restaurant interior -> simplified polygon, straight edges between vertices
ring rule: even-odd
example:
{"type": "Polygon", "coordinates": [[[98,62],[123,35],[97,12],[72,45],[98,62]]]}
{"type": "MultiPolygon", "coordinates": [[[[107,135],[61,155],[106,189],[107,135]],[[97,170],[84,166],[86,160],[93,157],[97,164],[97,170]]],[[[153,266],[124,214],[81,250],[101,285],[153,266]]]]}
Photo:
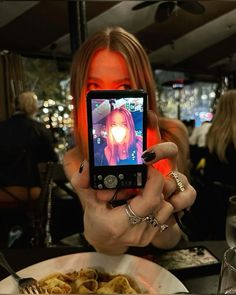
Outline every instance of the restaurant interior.
{"type": "Polygon", "coordinates": [[[0,29],[1,45],[1,106],[0,119],[2,120],[11,114],[11,100],[22,87],[35,90],[42,106],[39,116],[53,131],[59,152],[67,146],[69,140],[64,140],[70,133],[73,123],[70,115],[72,108],[69,92],[69,74],[71,60],[74,52],[87,36],[105,26],[120,25],[136,35],[144,46],[148,53],[157,85],[158,95],[158,102],[164,115],[168,117],[178,118],[186,122],[193,122],[198,127],[213,111],[217,98],[224,88],[233,88],[235,83],[235,47],[234,43],[235,11],[235,1],[199,1],[203,8],[198,12],[198,7],[182,8],[176,4],[171,13],[159,6],[161,1],[150,1],[149,5],[140,5],[139,1],[53,1],[5,1],[1,1],[1,25],[0,29]],[[6,66],[14,67],[14,58],[20,68],[7,71],[12,76],[5,80],[3,74],[6,66]],[[184,80],[182,89],[175,89],[175,80],[184,80]],[[17,77],[18,83],[14,81],[14,75],[22,75],[17,77]],[[16,60],[20,57],[21,61],[16,60]]]}
{"type": "MultiPolygon", "coordinates": [[[[27,259],[22,258],[22,245],[17,244],[17,234],[11,232],[12,244],[16,241],[15,245],[2,249],[9,262],[18,270],[33,264],[53,257],[80,252],[95,251],[83,237],[83,210],[76,194],[67,179],[63,170],[62,164],[64,153],[75,145],[73,134],[72,98],[70,94],[70,68],[73,55],[87,37],[106,26],[120,26],[132,33],[139,39],[148,54],[157,88],[157,104],[165,117],[181,120],[187,127],[190,136],[194,128],[201,126],[204,121],[211,121],[219,98],[225,91],[236,88],[236,0],[222,1],[214,0],[196,1],[163,0],[143,1],[76,0],[62,1],[6,1],[2,0],[0,6],[0,122],[12,116],[15,97],[22,91],[26,89],[37,93],[39,110],[37,114],[37,120],[45,124],[52,134],[55,150],[60,161],[55,165],[50,163],[41,170],[42,176],[43,195],[36,222],[40,229],[33,242],[23,246],[31,251],[27,259]],[[34,254],[35,248],[39,249],[37,255],[34,254]]],[[[218,261],[200,268],[192,267],[182,270],[170,270],[184,285],[187,289],[180,289],[179,293],[213,294],[217,293],[221,261],[228,246],[225,240],[202,238],[198,236],[190,241],[186,238],[179,247],[190,247],[195,250],[208,249],[218,261]]],[[[145,251],[139,248],[127,252],[133,255],[142,256],[154,262],[159,253],[154,247],[149,247],[145,251]]],[[[0,269],[0,279],[5,278],[8,274],[0,269]]],[[[166,294],[173,291],[163,289],[166,294]]]]}

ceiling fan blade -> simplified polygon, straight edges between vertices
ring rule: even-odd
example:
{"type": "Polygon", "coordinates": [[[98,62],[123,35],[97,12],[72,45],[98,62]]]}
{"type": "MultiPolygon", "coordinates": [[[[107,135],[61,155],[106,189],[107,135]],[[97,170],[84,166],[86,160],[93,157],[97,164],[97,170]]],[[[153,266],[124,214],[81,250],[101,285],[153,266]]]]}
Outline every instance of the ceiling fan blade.
{"type": "Polygon", "coordinates": [[[175,3],[173,2],[163,2],[158,5],[155,15],[155,20],[158,22],[163,22],[168,19],[168,18],[171,14],[173,11],[175,7],[175,3]]]}
{"type": "Polygon", "coordinates": [[[177,1],[177,5],[184,10],[190,13],[195,14],[201,14],[205,12],[205,7],[197,1],[177,1]]]}
{"type": "Polygon", "coordinates": [[[144,1],[136,5],[131,9],[134,10],[138,10],[144,8],[148,6],[156,3],[160,1],[144,1]]]}

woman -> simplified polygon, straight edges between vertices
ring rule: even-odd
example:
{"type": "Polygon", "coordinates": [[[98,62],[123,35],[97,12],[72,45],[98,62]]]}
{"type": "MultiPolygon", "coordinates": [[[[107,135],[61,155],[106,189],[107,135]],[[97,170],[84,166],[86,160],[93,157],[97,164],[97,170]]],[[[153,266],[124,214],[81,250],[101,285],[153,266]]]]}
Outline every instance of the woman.
{"type": "Polygon", "coordinates": [[[236,118],[235,114],[236,110],[236,90],[229,90],[222,95],[219,99],[217,107],[216,112],[213,119],[212,124],[206,136],[206,142],[209,153],[206,157],[205,176],[208,180],[221,182],[223,184],[227,184],[235,188],[236,192],[235,177],[232,172],[236,165],[236,118]]]}
{"type": "Polygon", "coordinates": [[[141,158],[142,148],[142,137],[135,134],[135,127],[132,114],[124,107],[113,109],[107,117],[106,121],[107,141],[107,145],[104,150],[105,155],[108,165],[119,165],[140,164],[143,162],[141,158]]]}
{"type": "Polygon", "coordinates": [[[131,34],[119,27],[103,29],[91,37],[82,45],[74,57],[71,73],[71,93],[74,98],[75,108],[75,134],[77,138],[77,147],[67,153],[64,159],[64,167],[67,175],[78,194],[84,209],[84,218],[85,236],[88,241],[98,251],[113,254],[124,253],[131,246],[145,246],[151,243],[157,247],[170,248],[178,243],[182,234],[172,214],[178,212],[194,204],[196,192],[183,174],[179,173],[166,177],[169,172],[178,168],[182,172],[187,161],[188,145],[187,131],[181,122],[159,117],[157,122],[158,111],[156,105],[155,84],[147,55],[138,40],[131,34]],[[148,150],[141,156],[148,167],[148,176],[146,184],[143,190],[122,190],[118,191],[106,190],[97,191],[90,188],[89,183],[89,175],[88,150],[87,129],[80,126],[87,126],[86,109],[86,93],[91,90],[99,90],[101,89],[112,89],[116,90],[129,89],[144,89],[148,94],[148,105],[149,109],[148,120],[148,150]],[[129,199],[125,205],[112,208],[107,204],[115,196],[119,199],[129,199]],[[180,182],[184,187],[183,191],[180,190],[180,182]],[[164,143],[166,139],[175,143],[168,142],[164,143]]]}
{"type": "Polygon", "coordinates": [[[236,162],[236,118],[235,114],[236,110],[236,89],[227,91],[220,96],[212,122],[211,126],[206,135],[206,147],[203,147],[201,153],[202,157],[200,171],[193,171],[192,176],[193,182],[198,192],[198,198],[191,210],[193,216],[199,228],[195,231],[197,240],[221,240],[225,239],[225,225],[228,202],[228,198],[232,195],[236,193],[235,175],[231,172],[235,170],[236,162]]]}

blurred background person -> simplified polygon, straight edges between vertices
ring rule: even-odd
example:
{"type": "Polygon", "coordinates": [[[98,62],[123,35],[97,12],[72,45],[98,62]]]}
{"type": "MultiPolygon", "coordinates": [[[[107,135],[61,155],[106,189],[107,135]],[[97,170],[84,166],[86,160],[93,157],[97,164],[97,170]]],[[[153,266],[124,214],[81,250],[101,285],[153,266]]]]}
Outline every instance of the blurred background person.
{"type": "Polygon", "coordinates": [[[233,172],[236,166],[236,115],[235,117],[236,109],[236,90],[229,90],[222,95],[219,99],[218,104],[216,108],[216,112],[213,119],[212,125],[207,134],[206,139],[207,152],[205,157],[206,161],[204,172],[205,177],[210,181],[216,181],[222,183],[222,184],[231,186],[235,191],[236,187],[235,176],[233,172]]]}
{"type": "MultiPolygon", "coordinates": [[[[41,186],[41,182],[38,165],[39,163],[53,161],[57,161],[57,156],[55,152],[51,135],[49,130],[41,123],[35,120],[34,117],[38,110],[37,95],[31,91],[19,93],[21,94],[15,99],[15,111],[12,117],[0,123],[0,132],[1,136],[0,149],[0,207],[5,209],[14,207],[18,209],[21,208],[30,208],[32,203],[40,196],[41,186]]],[[[11,227],[21,222],[15,213],[11,219],[8,215],[7,221],[1,213],[0,220],[0,226],[5,229],[5,236],[11,227]]]]}
{"type": "Polygon", "coordinates": [[[192,166],[192,169],[196,169],[196,167],[201,159],[204,155],[204,149],[206,145],[206,136],[212,124],[210,121],[204,121],[199,127],[195,127],[192,132],[192,133],[189,138],[190,150],[190,158],[192,166]]]}
{"type": "Polygon", "coordinates": [[[201,126],[197,127],[194,128],[191,135],[190,134],[189,141],[190,145],[196,145],[198,147],[205,147],[206,143],[206,135],[209,130],[209,129],[211,126],[211,122],[207,121],[203,121],[205,122],[202,122],[201,126]]]}
{"type": "Polygon", "coordinates": [[[229,90],[222,94],[218,101],[212,123],[206,136],[206,143],[205,147],[202,147],[202,162],[198,170],[192,171],[192,178],[193,184],[197,191],[197,196],[195,204],[192,206],[191,210],[195,214],[199,230],[201,230],[199,238],[202,239],[225,239],[225,224],[228,199],[231,195],[236,193],[236,188],[235,175],[233,172],[236,166],[236,91],[235,89],[229,90]]]}
{"type": "Polygon", "coordinates": [[[195,120],[193,119],[189,119],[191,120],[182,120],[182,121],[186,127],[188,131],[188,134],[190,137],[194,129],[195,125],[195,120]]]}

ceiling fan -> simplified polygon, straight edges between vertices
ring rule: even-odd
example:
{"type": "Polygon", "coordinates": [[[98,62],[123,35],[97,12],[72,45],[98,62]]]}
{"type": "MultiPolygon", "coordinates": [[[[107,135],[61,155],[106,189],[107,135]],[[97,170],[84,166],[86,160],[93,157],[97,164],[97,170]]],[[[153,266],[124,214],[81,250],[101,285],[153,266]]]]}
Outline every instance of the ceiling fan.
{"type": "Polygon", "coordinates": [[[133,7],[132,10],[138,10],[156,3],[160,3],[157,8],[155,15],[155,20],[158,22],[163,22],[168,19],[176,7],[178,7],[190,13],[195,14],[201,14],[205,12],[205,8],[202,4],[197,1],[188,0],[182,1],[177,0],[155,1],[147,1],[145,0],[138,4],[133,7]]]}

